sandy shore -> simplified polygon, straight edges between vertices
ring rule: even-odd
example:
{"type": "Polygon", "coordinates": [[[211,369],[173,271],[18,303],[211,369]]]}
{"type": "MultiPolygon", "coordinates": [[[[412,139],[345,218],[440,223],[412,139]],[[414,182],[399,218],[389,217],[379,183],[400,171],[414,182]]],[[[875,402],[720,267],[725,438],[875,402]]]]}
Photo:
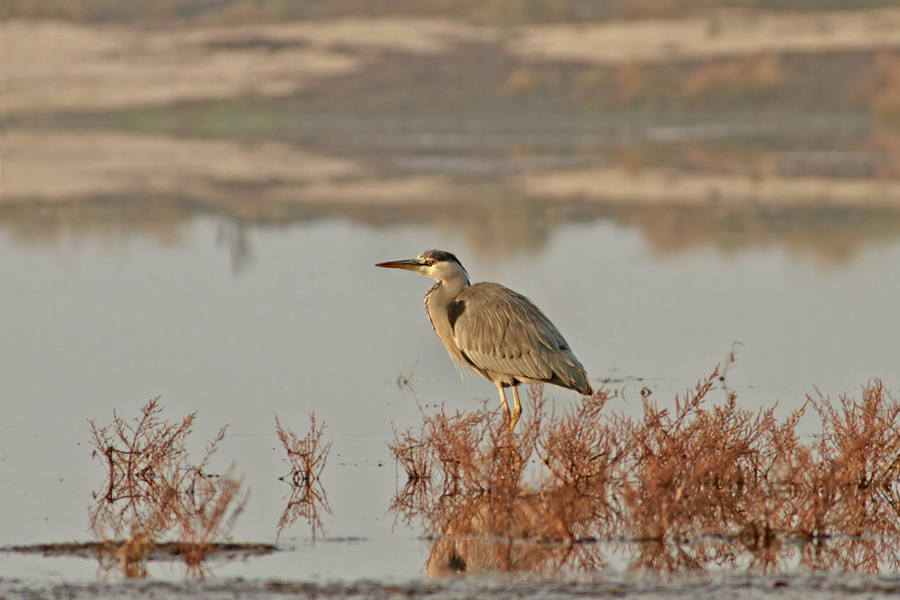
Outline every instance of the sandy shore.
{"type": "Polygon", "coordinates": [[[50,21],[4,20],[0,42],[4,59],[5,83],[1,114],[109,110],[140,106],[158,106],[175,102],[226,99],[244,95],[277,96],[291,95],[317,79],[358,71],[375,52],[442,53],[455,44],[487,41],[505,45],[509,52],[531,60],[618,63],[633,61],[659,61],[793,51],[812,52],[900,47],[900,9],[808,14],[722,13],[713,17],[616,23],[510,26],[480,26],[438,19],[354,19],[253,26],[150,29],[112,25],[83,25],[50,21]]]}
{"type": "Polygon", "coordinates": [[[654,20],[586,25],[550,25],[521,28],[511,46],[516,53],[540,60],[574,61],[598,63],[617,63],[627,61],[643,61],[656,62],[687,59],[701,59],[762,53],[844,51],[895,47],[900,45],[900,9],[807,14],[722,13],[712,17],[654,20]]]}
{"type": "Polygon", "coordinates": [[[436,53],[444,51],[450,43],[481,38],[481,29],[439,21],[385,19],[376,21],[345,20],[328,23],[304,22],[272,25],[155,30],[121,26],[83,25],[50,21],[8,20],[3,24],[0,41],[5,59],[5,88],[1,114],[109,110],[141,106],[159,106],[181,101],[216,100],[248,95],[265,97],[291,95],[315,79],[359,70],[374,51],[387,50],[411,53],[436,53]]]}

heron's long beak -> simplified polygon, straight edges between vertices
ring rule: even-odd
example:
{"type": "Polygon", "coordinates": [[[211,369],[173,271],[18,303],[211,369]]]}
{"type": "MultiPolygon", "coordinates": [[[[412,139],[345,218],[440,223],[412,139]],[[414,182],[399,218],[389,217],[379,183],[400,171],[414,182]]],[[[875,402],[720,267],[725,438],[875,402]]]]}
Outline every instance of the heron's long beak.
{"type": "Polygon", "coordinates": [[[392,261],[375,264],[375,267],[392,268],[411,270],[418,270],[421,266],[420,262],[416,259],[392,261]]]}

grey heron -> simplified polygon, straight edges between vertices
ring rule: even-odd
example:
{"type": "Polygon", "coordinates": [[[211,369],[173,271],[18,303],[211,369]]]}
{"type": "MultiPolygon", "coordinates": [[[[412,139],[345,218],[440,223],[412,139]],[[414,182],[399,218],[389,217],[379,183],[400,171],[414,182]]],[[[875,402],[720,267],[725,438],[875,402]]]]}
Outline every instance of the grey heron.
{"type": "Polygon", "coordinates": [[[444,344],[452,359],[459,364],[468,366],[497,386],[510,432],[514,428],[522,412],[517,387],[521,383],[546,382],[588,395],[593,393],[585,370],[559,331],[536,305],[524,296],[499,284],[486,282],[470,284],[467,272],[453,253],[437,250],[427,250],[414,259],[378,263],[377,267],[405,269],[437,280],[424,296],[425,308],[434,331],[444,344]],[[511,415],[504,391],[506,387],[513,387],[514,405],[511,415]]]}

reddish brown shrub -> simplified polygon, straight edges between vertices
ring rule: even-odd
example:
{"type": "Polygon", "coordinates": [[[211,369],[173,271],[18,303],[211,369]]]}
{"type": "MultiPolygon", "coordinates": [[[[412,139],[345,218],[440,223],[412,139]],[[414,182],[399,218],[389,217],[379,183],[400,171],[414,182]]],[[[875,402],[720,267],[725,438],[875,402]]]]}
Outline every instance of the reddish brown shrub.
{"type": "Polygon", "coordinates": [[[226,537],[246,501],[246,494],[241,492],[241,481],[231,470],[223,476],[210,475],[205,471],[214,452],[225,433],[224,427],[208,446],[202,459],[193,465],[189,460],[184,446],[196,413],[190,414],[179,423],[170,423],[160,418],[162,409],[155,398],[142,407],[140,416],[129,422],[114,414],[112,424],[102,427],[91,419],[93,456],[101,458],[107,475],[102,492],[94,493],[94,503],[90,510],[90,529],[98,540],[104,542],[101,565],[116,566],[127,577],[146,577],[146,556],[158,541],[174,539],[180,544],[180,554],[192,575],[204,575],[201,566],[213,542],[226,537]]]}
{"type": "Polygon", "coordinates": [[[898,553],[884,536],[900,534],[900,404],[875,380],[864,387],[861,400],[841,398],[838,405],[819,395],[778,423],[772,409],[755,412],[742,409],[731,391],[722,405],[707,407],[707,398],[719,379],[718,369],[682,396],[676,397],[672,413],[643,397],[643,418],[627,418],[602,411],[610,394],[604,387],[560,415],[549,409],[539,386],[530,388],[531,409],[513,436],[504,431],[497,411],[482,410],[448,417],[443,412],[423,418],[421,430],[396,433],[391,452],[410,477],[391,509],[407,523],[420,517],[426,534],[438,538],[429,559],[428,572],[436,574],[465,571],[593,569],[606,563],[593,541],[620,537],[634,541],[634,567],[668,570],[745,562],[758,569],[775,568],[792,557],[811,567],[877,570],[881,565],[899,565],[898,553]],[[823,434],[807,444],[796,433],[797,424],[812,404],[823,424],[823,434]]]}

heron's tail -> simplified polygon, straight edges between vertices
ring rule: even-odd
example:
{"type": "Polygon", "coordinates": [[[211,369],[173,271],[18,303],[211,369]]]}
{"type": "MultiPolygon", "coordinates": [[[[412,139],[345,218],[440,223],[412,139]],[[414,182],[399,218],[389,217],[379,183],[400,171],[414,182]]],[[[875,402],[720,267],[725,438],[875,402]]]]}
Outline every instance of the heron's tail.
{"type": "Polygon", "coordinates": [[[577,391],[584,395],[592,395],[593,391],[586,373],[578,362],[578,365],[566,364],[564,369],[555,370],[550,378],[545,381],[554,385],[577,391]]]}
{"type": "Polygon", "coordinates": [[[593,390],[590,384],[586,373],[583,370],[579,372],[579,376],[576,380],[576,386],[572,388],[584,395],[593,395],[593,390]]]}

